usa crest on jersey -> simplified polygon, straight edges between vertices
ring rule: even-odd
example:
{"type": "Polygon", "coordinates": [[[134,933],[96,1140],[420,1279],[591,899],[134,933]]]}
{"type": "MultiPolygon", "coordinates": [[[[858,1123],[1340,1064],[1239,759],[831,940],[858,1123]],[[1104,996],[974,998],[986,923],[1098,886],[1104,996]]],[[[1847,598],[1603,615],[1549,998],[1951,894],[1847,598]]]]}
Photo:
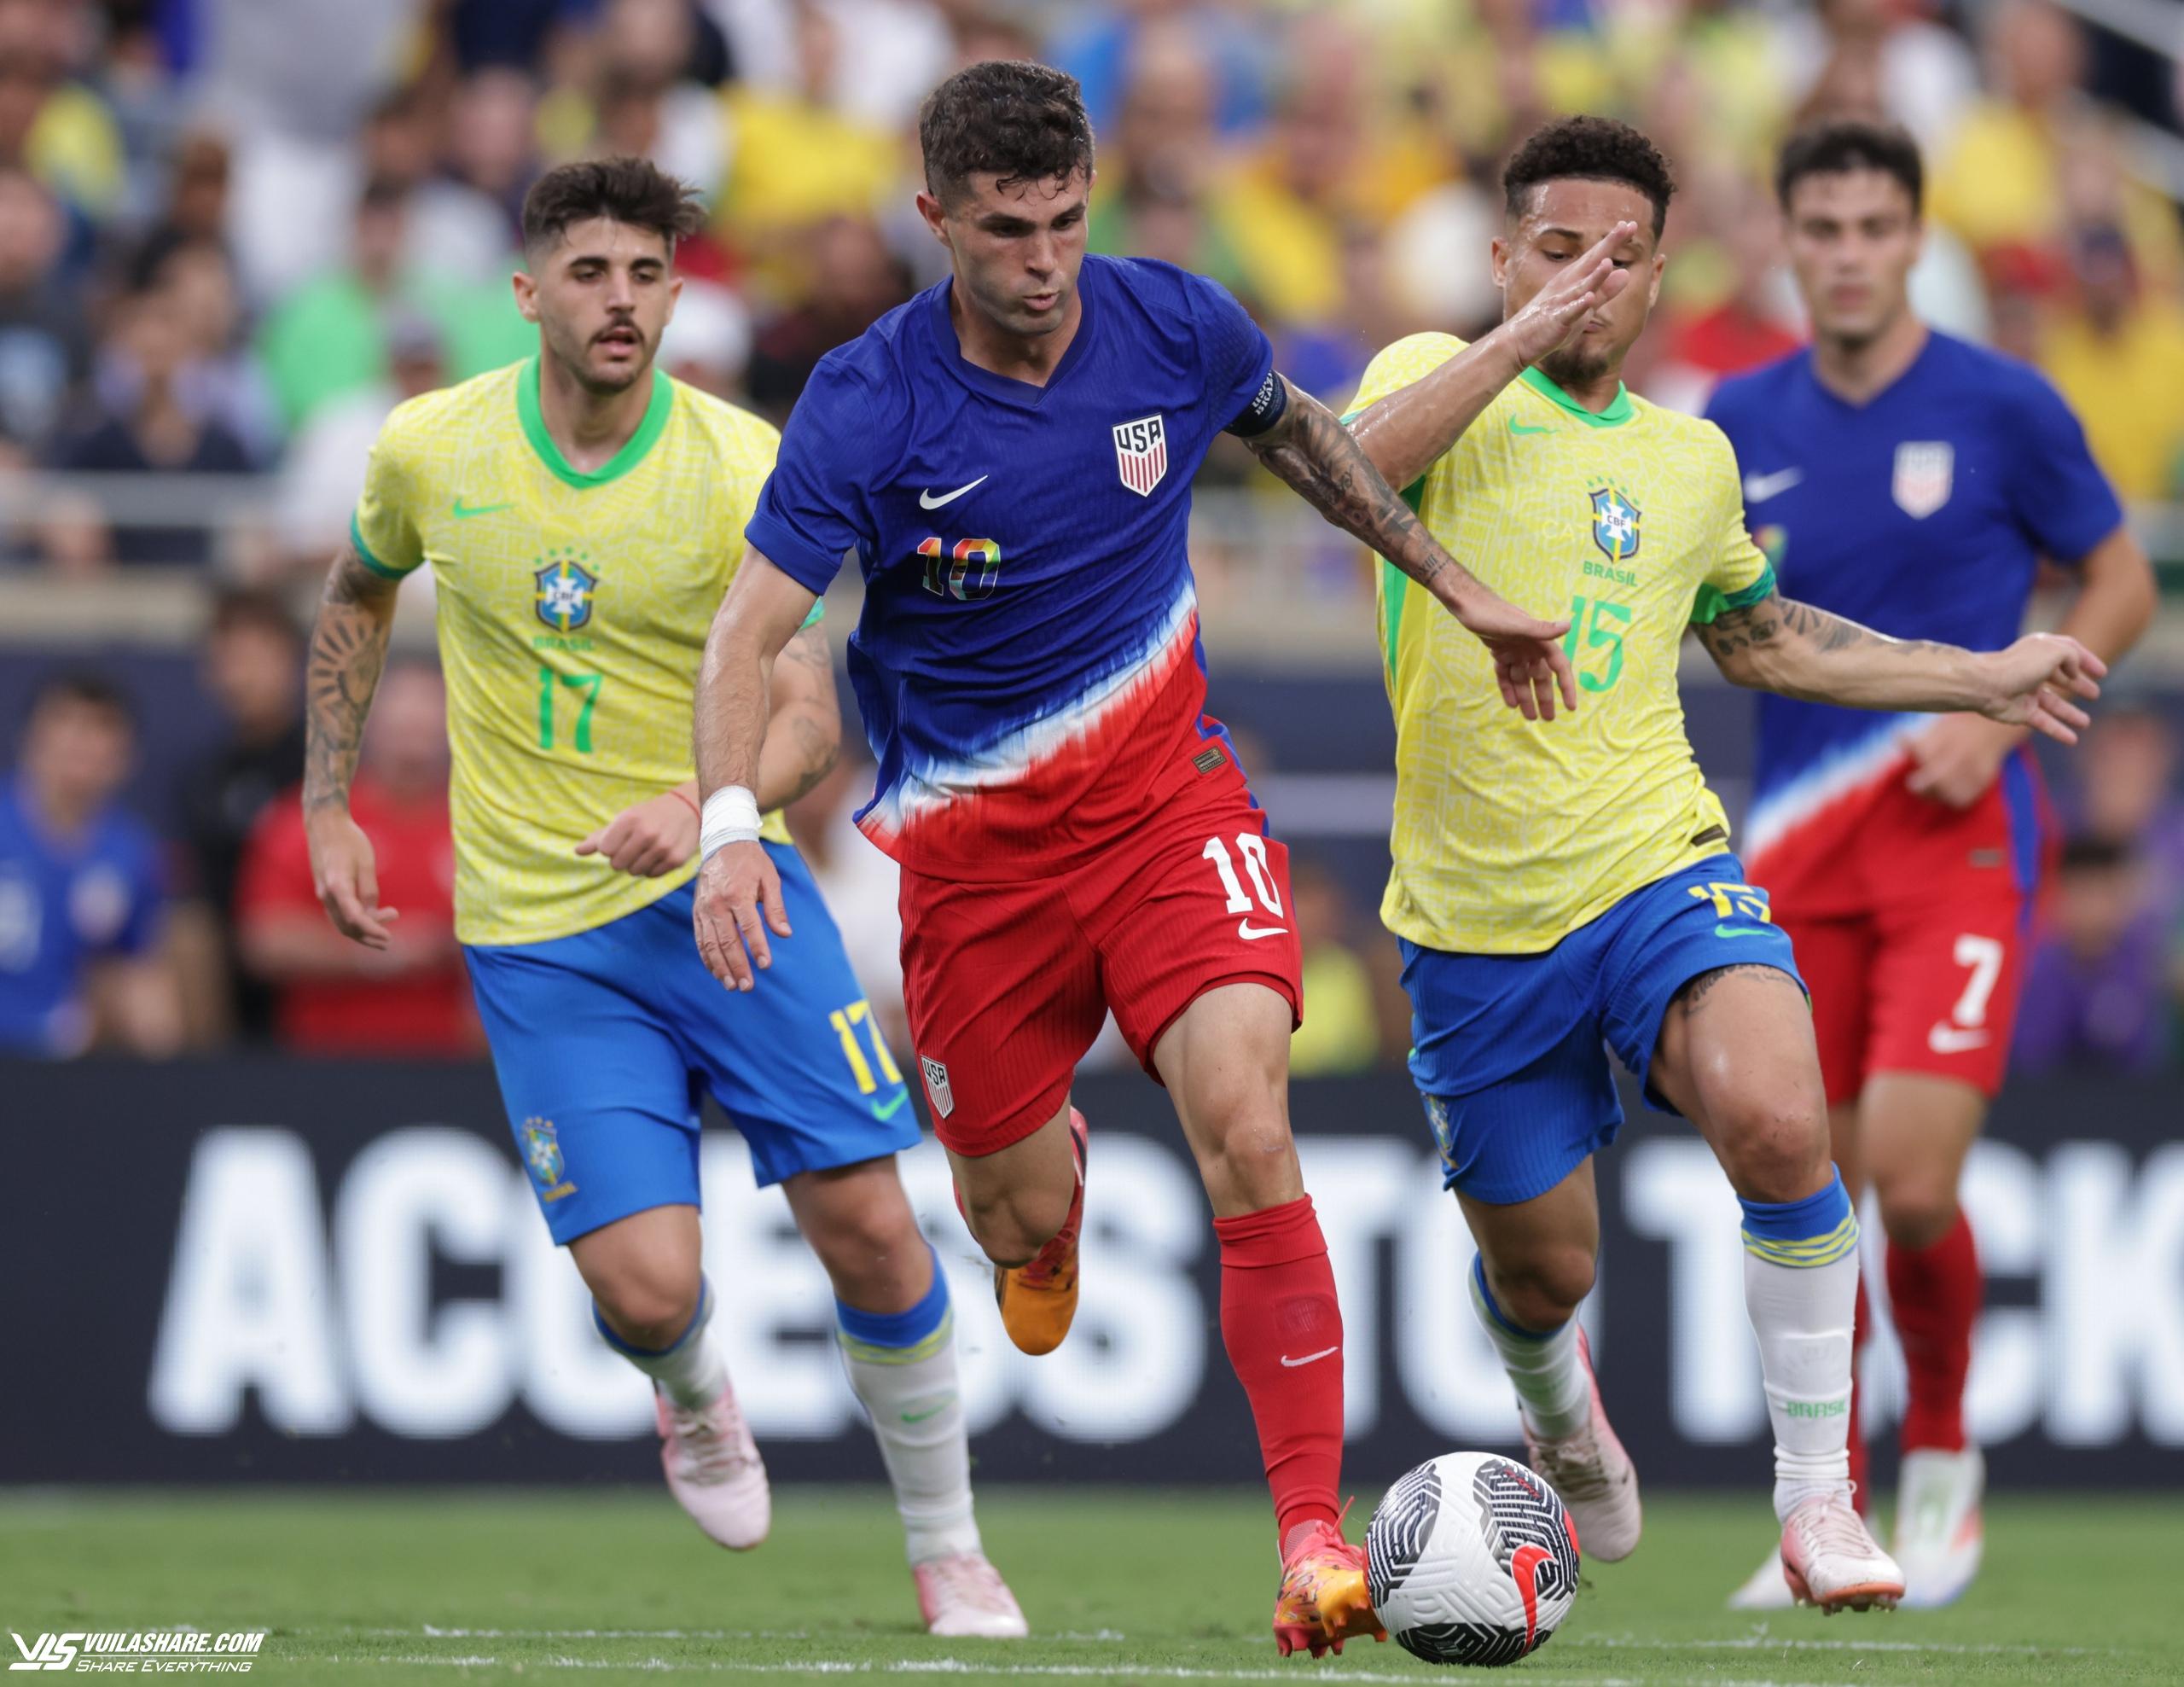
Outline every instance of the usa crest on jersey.
{"type": "Polygon", "coordinates": [[[1946,505],[1953,490],[1954,445],[1945,441],[1901,442],[1896,451],[1891,491],[1894,502],[1914,520],[1923,520],[1946,505]]]}
{"type": "Polygon", "coordinates": [[[1127,488],[1141,497],[1148,497],[1164,477],[1169,462],[1163,415],[1155,415],[1117,425],[1112,429],[1121,481],[1127,488]]]}

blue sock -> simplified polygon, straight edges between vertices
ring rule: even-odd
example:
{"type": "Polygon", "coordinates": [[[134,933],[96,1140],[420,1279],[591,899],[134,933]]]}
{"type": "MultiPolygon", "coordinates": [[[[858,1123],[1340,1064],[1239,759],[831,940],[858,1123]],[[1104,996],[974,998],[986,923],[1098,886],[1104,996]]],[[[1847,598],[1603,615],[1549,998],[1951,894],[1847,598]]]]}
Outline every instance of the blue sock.
{"type": "Polygon", "coordinates": [[[1824,1189],[1799,1201],[1776,1203],[1743,1201],[1745,1300],[1757,1340],[1775,1448],[1777,1515],[1784,1518],[1808,1499],[1848,1492],[1848,1420],[1852,1381],[1852,1329],[1859,1272],[1859,1226],[1838,1172],[1824,1189]]]}
{"type": "Polygon", "coordinates": [[[851,1357],[883,1364],[909,1364],[928,1356],[947,1341],[951,1323],[950,1301],[945,1277],[936,1254],[932,1259],[932,1281],[927,1294],[911,1307],[897,1313],[878,1313],[862,1311],[837,1298],[835,1304],[838,1340],[851,1357]]]}
{"type": "Polygon", "coordinates": [[[691,1409],[707,1407],[729,1386],[725,1365],[717,1348],[706,1334],[715,1306],[709,1283],[701,1278],[698,1306],[688,1324],[672,1343],[660,1349],[646,1349],[625,1341],[607,1324],[595,1301],[593,1308],[594,1325],[607,1345],[654,1382],[656,1387],[676,1405],[691,1409]]]}
{"type": "Polygon", "coordinates": [[[1809,1197],[1794,1202],[1769,1203],[1739,1198],[1744,1214],[1742,1234],[1746,1251],[1770,1263],[1794,1268],[1811,1268],[1827,1265],[1856,1250],[1859,1238],[1858,1225],[1838,1171],[1834,1172],[1828,1185],[1809,1197]]]}
{"type": "Polygon", "coordinates": [[[1472,1300],[1480,1323],[1500,1356],[1517,1395],[1523,1415],[1535,1434],[1549,1440],[1560,1440],[1583,1428],[1590,1418],[1590,1378],[1579,1358],[1576,1319],[1567,1319],[1550,1331],[1534,1330],[1515,1323],[1497,1303],[1487,1280],[1482,1255],[1475,1255],[1470,1277],[1472,1300]]]}

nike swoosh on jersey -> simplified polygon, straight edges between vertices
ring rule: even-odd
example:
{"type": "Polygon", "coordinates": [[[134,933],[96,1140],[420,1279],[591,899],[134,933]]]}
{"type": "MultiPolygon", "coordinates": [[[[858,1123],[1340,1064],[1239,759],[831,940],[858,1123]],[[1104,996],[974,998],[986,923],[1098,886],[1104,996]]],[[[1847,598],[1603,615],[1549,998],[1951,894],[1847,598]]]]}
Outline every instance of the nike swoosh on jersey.
{"type": "Polygon", "coordinates": [[[1551,426],[1525,424],[1511,417],[1507,425],[1509,433],[1513,435],[1530,434],[1542,434],[1554,431],[1551,426]]]}
{"type": "Polygon", "coordinates": [[[514,507],[512,501],[483,505],[467,505],[459,494],[454,503],[451,512],[454,519],[460,521],[503,511],[514,507]]]}
{"type": "Polygon", "coordinates": [[[1286,1368],[1298,1368],[1310,1364],[1339,1352],[1339,1343],[1301,1358],[1292,1358],[1285,1354],[1281,1357],[1281,1363],[1286,1368]]]}
{"type": "Polygon", "coordinates": [[[1931,1027],[1928,1037],[1929,1048],[1936,1054],[1949,1055],[1970,1051],[1984,1046],[1990,1040],[1990,1033],[1984,1029],[1968,1029],[1941,1022],[1931,1027]]]}
{"type": "Polygon", "coordinates": [[[944,495],[936,497],[928,490],[921,491],[919,499],[920,508],[928,510],[938,509],[965,495],[991,477],[988,474],[944,495]]]}
{"type": "Polygon", "coordinates": [[[909,1099],[909,1092],[906,1089],[900,1091],[883,1107],[876,1102],[868,1103],[868,1109],[874,1119],[883,1123],[892,1117],[909,1099]]]}
{"type": "Polygon", "coordinates": [[[1754,503],[1768,501],[1798,484],[1806,477],[1802,468],[1792,468],[1766,474],[1748,474],[1742,483],[1746,503],[1754,503]]]}
{"type": "Polygon", "coordinates": [[[1240,939],[1247,941],[1286,933],[1288,928],[1265,928],[1253,927],[1247,918],[1239,922],[1238,933],[1240,939]]]}
{"type": "Polygon", "coordinates": [[[1717,923],[1714,934],[1720,938],[1735,938],[1765,934],[1765,928],[1736,928],[1717,923]]]}

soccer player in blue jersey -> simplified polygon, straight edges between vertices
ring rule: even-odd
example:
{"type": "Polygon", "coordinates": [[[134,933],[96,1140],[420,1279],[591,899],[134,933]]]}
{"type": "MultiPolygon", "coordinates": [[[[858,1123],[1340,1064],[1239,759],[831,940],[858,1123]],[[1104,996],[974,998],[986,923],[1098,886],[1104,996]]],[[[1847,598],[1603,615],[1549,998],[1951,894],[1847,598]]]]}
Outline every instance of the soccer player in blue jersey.
{"type": "MultiPolygon", "coordinates": [[[[1754,880],[1768,884],[1810,986],[1835,1157],[1851,1188],[1873,1184],[1887,1236],[1887,1283],[1909,1379],[1895,1548],[1911,1605],[1945,1604],[1968,1586],[1980,1561],[1983,1463],[1963,1428],[1963,1396],[1983,1284],[1974,1244],[1957,1199],[1960,1170],[2006,1067],[2042,859],[2042,798],[2025,730],[1973,715],[1875,714],[1774,695],[1761,698],[1756,788],[1745,850],[1754,880]]],[[[2068,567],[2079,588],[2061,629],[2111,663],[2144,631],[2156,602],[2152,572],[2073,416],[2047,381],[2023,364],[1929,329],[1911,309],[1907,281],[1922,242],[1920,155],[1907,133],[1867,122],[1833,122],[1798,135],[1783,150],[1777,174],[1792,260],[1815,330],[1811,347],[1721,387],[1709,410],[1737,451],[1747,519],[1788,596],[1891,635],[1996,650],[2018,637],[2042,559],[2068,567]]],[[[1782,1578],[1770,1564],[1738,1597],[1747,1605],[1783,1603],[1782,1578]]]]}
{"type": "MultiPolygon", "coordinates": [[[[1036,64],[984,62],[950,77],[921,113],[925,222],[950,254],[953,274],[822,360],[797,406],[709,643],[696,725],[706,818],[695,932],[715,974],[745,991],[789,934],[752,803],[773,662],[851,552],[867,587],[849,667],[880,769],[863,829],[901,864],[907,1001],[923,1085],[971,1228],[996,1265],[1004,1322],[1019,1347],[1043,1353],[1063,1338],[1076,1302],[1085,1131],[1068,1102],[1072,1074],[1111,1008],[1144,1069],[1169,1088],[1209,1190],[1221,1252],[1223,1338],[1252,1408],[1276,1514],[1283,1572],[1273,1625],[1279,1649],[1321,1651],[1374,1630],[1358,1548],[1343,1542],[1337,1509],[1343,1422],[1341,1321],[1324,1241],[1298,1171],[1285,1106],[1287,1048],[1300,1003],[1284,846],[1270,836],[1223,728],[1203,713],[1205,684],[1187,542],[1190,480],[1218,433],[1231,432],[1331,520],[1374,545],[1490,646],[1505,701],[1536,714],[1574,695],[1559,621],[1533,620],[1484,590],[1434,542],[1331,414],[1275,371],[1269,340],[1220,286],[1165,265],[1085,257],[1094,143],[1074,80],[1036,64]]],[[[1573,322],[1591,303],[1576,275],[1565,304],[1573,322]]]]}

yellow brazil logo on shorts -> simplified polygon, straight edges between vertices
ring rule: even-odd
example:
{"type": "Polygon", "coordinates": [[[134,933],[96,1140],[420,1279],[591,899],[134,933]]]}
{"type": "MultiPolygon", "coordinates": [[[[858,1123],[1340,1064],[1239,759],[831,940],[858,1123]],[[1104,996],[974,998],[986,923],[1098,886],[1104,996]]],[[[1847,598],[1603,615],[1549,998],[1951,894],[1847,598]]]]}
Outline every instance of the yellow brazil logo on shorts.
{"type": "Polygon", "coordinates": [[[598,577],[568,554],[553,557],[535,570],[534,608],[540,620],[559,633],[566,634],[587,625],[592,617],[598,577]]]}

